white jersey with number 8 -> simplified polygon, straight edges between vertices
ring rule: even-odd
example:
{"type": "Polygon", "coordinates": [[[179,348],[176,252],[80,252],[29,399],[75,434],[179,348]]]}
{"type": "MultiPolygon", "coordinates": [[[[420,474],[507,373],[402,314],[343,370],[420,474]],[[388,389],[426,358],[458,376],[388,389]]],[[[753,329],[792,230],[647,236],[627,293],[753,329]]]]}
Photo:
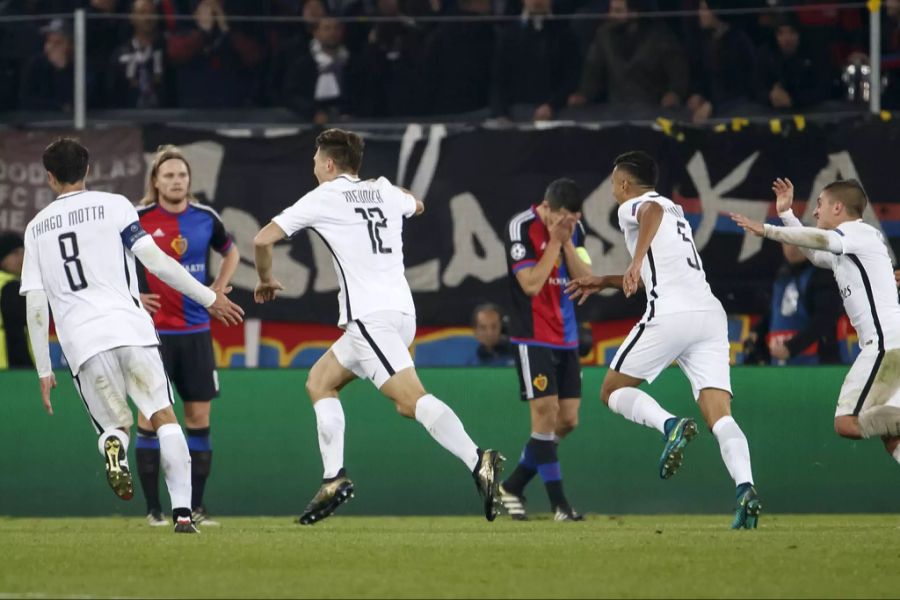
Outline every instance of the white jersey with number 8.
{"type": "Polygon", "coordinates": [[[100,352],[123,346],[151,346],[159,344],[151,317],[140,305],[132,246],[154,242],[141,227],[135,208],[125,196],[95,191],[79,191],[61,196],[37,214],[25,230],[25,254],[20,291],[23,295],[32,290],[44,290],[48,298],[60,343],[73,374],[77,375],[82,364],[100,352]]]}

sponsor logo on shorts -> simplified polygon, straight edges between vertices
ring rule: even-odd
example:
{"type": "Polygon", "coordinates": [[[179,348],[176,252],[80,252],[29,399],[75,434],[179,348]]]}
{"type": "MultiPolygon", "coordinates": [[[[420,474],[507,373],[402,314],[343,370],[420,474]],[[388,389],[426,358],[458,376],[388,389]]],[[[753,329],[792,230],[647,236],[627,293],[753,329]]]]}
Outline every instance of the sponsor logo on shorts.
{"type": "Polygon", "coordinates": [[[542,392],[546,390],[548,385],[549,381],[547,376],[543,374],[538,374],[533,380],[533,384],[536,389],[542,392]]]}

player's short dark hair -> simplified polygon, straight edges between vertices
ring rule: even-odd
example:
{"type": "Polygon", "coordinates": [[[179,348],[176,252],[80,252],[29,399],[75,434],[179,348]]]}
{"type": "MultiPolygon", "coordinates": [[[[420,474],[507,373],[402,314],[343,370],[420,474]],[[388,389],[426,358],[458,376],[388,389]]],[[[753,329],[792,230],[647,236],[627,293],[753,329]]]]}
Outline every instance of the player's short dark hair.
{"type": "Polygon", "coordinates": [[[81,181],[85,178],[89,162],[89,151],[76,140],[72,138],[63,137],[52,142],[45,150],[42,157],[44,168],[50,173],[62,184],[71,184],[81,181]]]}
{"type": "Polygon", "coordinates": [[[658,182],[659,172],[658,166],[655,160],[648,153],[641,151],[630,151],[617,156],[613,166],[625,171],[634,178],[638,184],[648,187],[655,188],[658,182]]]}
{"type": "Polygon", "coordinates": [[[868,203],[868,197],[861,183],[856,179],[850,179],[846,180],[838,180],[827,185],[822,189],[829,192],[829,194],[844,205],[849,215],[855,217],[861,217],[868,203]]]}
{"type": "Polygon", "coordinates": [[[583,198],[580,189],[573,179],[561,178],[551,182],[546,189],[544,197],[552,211],[556,211],[561,209],[565,209],[571,212],[578,212],[582,210],[583,198]]]}
{"type": "Polygon", "coordinates": [[[335,165],[340,169],[355,174],[359,172],[364,152],[364,142],[360,135],[353,132],[335,128],[331,128],[320,133],[316,139],[316,147],[334,161],[335,165]]]}

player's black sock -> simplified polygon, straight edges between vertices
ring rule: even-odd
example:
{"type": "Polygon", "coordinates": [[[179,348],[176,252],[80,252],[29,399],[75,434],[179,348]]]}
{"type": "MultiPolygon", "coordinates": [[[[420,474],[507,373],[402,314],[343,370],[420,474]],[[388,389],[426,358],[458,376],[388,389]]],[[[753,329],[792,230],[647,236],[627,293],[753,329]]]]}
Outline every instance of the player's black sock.
{"type": "Polygon", "coordinates": [[[526,486],[537,473],[537,466],[530,443],[531,439],[525,446],[521,454],[520,459],[514,471],[502,484],[505,490],[518,496],[522,496],[526,486]]]}
{"type": "Polygon", "coordinates": [[[346,476],[346,470],[342,467],[334,477],[328,478],[323,478],[322,483],[325,484],[330,483],[338,479],[346,476]]]}
{"type": "Polygon", "coordinates": [[[557,444],[553,439],[545,440],[533,438],[529,441],[537,467],[537,471],[545,485],[551,505],[554,509],[559,506],[568,506],[563,490],[562,476],[557,454],[557,444]]]}
{"type": "Polygon", "coordinates": [[[159,441],[155,432],[143,429],[139,427],[137,431],[136,450],[137,469],[143,493],[146,500],[148,513],[154,510],[161,511],[158,484],[160,465],[160,450],[159,441]]]}
{"type": "Polygon", "coordinates": [[[187,443],[191,458],[192,509],[203,506],[203,498],[206,482],[211,470],[212,452],[210,438],[210,427],[193,429],[187,427],[187,443]]]}

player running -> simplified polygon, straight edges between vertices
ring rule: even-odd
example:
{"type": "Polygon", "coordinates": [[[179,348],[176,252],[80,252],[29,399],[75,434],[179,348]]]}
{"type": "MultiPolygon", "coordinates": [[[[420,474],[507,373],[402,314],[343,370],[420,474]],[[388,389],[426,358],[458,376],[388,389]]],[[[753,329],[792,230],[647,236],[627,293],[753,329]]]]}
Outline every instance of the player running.
{"type": "MultiPolygon", "coordinates": [[[[160,347],[165,368],[183,402],[187,441],[191,456],[192,480],[192,506],[194,522],[200,525],[218,525],[208,514],[203,500],[206,483],[210,473],[213,453],[210,437],[211,400],[219,395],[219,389],[208,314],[202,306],[168,286],[153,275],[142,272],[142,288],[150,293],[141,293],[141,303],[153,316],[154,324],[160,336],[160,347]]],[[[151,166],[146,193],[138,210],[141,225],[167,254],[179,262],[201,283],[207,282],[209,251],[214,250],[223,256],[218,275],[211,285],[212,290],[226,291],[240,259],[239,252],[215,210],[196,201],[191,192],[191,168],[183,154],[175,146],[163,146],[158,151],[151,166]]],[[[152,526],[165,524],[159,500],[158,481],[160,462],[159,442],[146,419],[139,415],[136,455],[141,486],[147,503],[147,521],[152,526]]]]}
{"type": "Polygon", "coordinates": [[[858,180],[835,181],[825,186],[816,201],[817,228],[804,227],[792,211],[794,189],[790,179],[777,179],[773,184],[778,214],[785,227],[760,223],[736,214],[731,215],[734,221],[747,231],[756,235],[799,246],[814,265],[833,270],[843,300],[845,311],[858,334],[861,351],[844,380],[838,399],[834,425],[837,435],[851,439],[881,438],[886,450],[896,461],[900,462],[900,334],[900,314],[895,277],[889,253],[882,232],[861,220],[869,199],[858,180]]]}
{"type": "Polygon", "coordinates": [[[339,284],[339,325],[345,332],[311,368],[305,385],[314,406],[324,470],[322,485],[299,519],[300,524],[313,524],[327,517],[352,496],[354,488],[344,468],[344,414],[338,396],[339,390],[356,377],[368,379],[395,404],[399,414],[419,421],[436,441],[466,464],[472,473],[484,503],[485,517],[491,522],[496,516],[497,491],[503,458],[496,450],[480,450],[467,434],[462,423],[449,406],[425,391],[418,377],[408,349],[415,336],[415,307],[404,273],[402,238],[404,219],[423,213],[424,204],[386,179],[361,180],[358,176],[363,154],[363,141],[356,133],[331,128],[317,136],[313,171],[320,185],[275,217],[254,237],[257,272],[259,276],[254,298],[260,303],[272,300],[283,287],[272,275],[272,245],[306,228],[320,237],[332,253],[339,284]]]}
{"type": "Polygon", "coordinates": [[[173,412],[170,387],[162,364],[152,320],[139,304],[134,259],[135,255],[149,271],[205,307],[214,317],[228,324],[240,323],[243,311],[222,293],[205,287],[157,247],[141,226],[134,206],[121,195],[86,190],[84,181],[88,171],[89,151],[74,140],[63,138],[49,145],[42,156],[50,185],[58,198],[34,217],[25,230],[25,253],[21,291],[26,297],[29,330],[44,406],[53,415],[50,394],[56,383],[50,362],[48,338],[49,319],[48,300],[53,313],[57,334],[79,393],[99,436],[99,450],[105,460],[108,483],[119,498],[127,500],[133,496],[133,483],[127,462],[128,432],[134,420],[126,400],[127,395],[149,421],[159,440],[162,464],[172,504],[176,533],[196,533],[191,517],[190,457],[184,435],[173,412]]]}
{"type": "Polygon", "coordinates": [[[633,295],[641,284],[645,287],[648,301],[645,313],[626,338],[615,356],[602,385],[601,397],[612,411],[636,423],[657,429],[664,435],[665,445],[659,461],[659,475],[664,479],[672,477],[682,463],[685,446],[699,432],[694,419],[676,417],[664,409],[650,396],[636,387],[644,381],[651,382],[675,360],[688,378],[704,419],[718,441],[723,461],[736,486],[736,512],[731,528],[756,528],[761,504],[754,485],[748,444],[745,435],[731,415],[731,392],[726,314],[707,283],[702,264],[693,242],[691,229],[680,206],[655,192],[659,169],[654,160],[644,152],[634,151],[617,156],[612,176],[613,194],[619,206],[618,219],[633,260],[623,276],[586,277],[571,281],[566,290],[582,304],[588,295],[609,287],[621,288],[627,297],[633,295]]]}
{"type": "Polygon", "coordinates": [[[511,342],[517,346],[516,360],[522,399],[529,402],[531,417],[531,435],[512,474],[499,488],[502,505],[514,520],[526,520],[524,488],[537,473],[542,476],[556,521],[579,521],[584,518],[574,510],[564,494],[561,470],[557,452],[559,442],[576,428],[581,398],[581,372],[578,348],[578,327],[573,303],[562,291],[570,278],[591,275],[590,267],[578,253],[584,241],[584,230],[579,220],[583,199],[575,181],[560,178],[548,185],[542,202],[513,217],[507,227],[507,265],[512,297],[511,342]]]}

